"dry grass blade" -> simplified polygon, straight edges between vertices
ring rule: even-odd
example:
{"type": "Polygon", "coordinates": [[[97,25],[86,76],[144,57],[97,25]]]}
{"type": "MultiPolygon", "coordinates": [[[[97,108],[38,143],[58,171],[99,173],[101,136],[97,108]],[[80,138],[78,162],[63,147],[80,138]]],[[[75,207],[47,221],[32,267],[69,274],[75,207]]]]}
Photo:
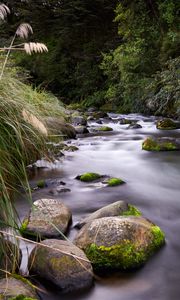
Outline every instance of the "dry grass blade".
{"type": "Polygon", "coordinates": [[[30,124],[35,128],[40,131],[40,132],[46,136],[48,135],[47,130],[43,123],[35,116],[31,113],[24,109],[23,108],[22,115],[23,117],[26,122],[30,124]]]}
{"type": "Polygon", "coordinates": [[[8,13],[9,14],[10,13],[10,9],[4,4],[0,4],[0,19],[4,20],[8,13]]]}
{"type": "Polygon", "coordinates": [[[33,32],[33,30],[30,24],[26,23],[21,23],[23,24],[20,24],[16,31],[16,35],[20,37],[21,38],[26,39],[29,35],[30,34],[34,33],[33,32]]]}
{"type": "Polygon", "coordinates": [[[48,52],[48,49],[46,45],[42,43],[39,43],[31,42],[29,43],[25,43],[24,45],[24,49],[27,54],[31,55],[33,53],[37,53],[48,52]]]}

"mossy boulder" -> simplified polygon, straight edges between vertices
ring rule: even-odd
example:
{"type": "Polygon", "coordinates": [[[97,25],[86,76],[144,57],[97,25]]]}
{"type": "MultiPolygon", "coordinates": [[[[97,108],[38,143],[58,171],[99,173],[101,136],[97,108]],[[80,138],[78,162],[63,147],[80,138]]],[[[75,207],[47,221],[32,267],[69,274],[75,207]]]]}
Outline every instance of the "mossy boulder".
{"type": "Polygon", "coordinates": [[[98,112],[92,112],[92,115],[94,119],[97,119],[104,118],[108,117],[108,114],[105,112],[100,111],[98,112]]]}
{"type": "Polygon", "coordinates": [[[42,242],[34,248],[30,256],[29,261],[29,269],[31,274],[37,275],[49,281],[59,287],[64,292],[74,291],[84,289],[92,285],[93,277],[92,268],[91,264],[82,250],[77,247],[70,242],[52,239],[50,239],[42,242]]]}
{"type": "Polygon", "coordinates": [[[89,131],[86,126],[78,125],[80,126],[75,126],[76,135],[77,134],[85,134],[89,133],[89,131]]]}
{"type": "Polygon", "coordinates": [[[123,125],[134,124],[138,121],[134,120],[132,120],[124,118],[120,118],[122,119],[119,119],[119,124],[123,125]]]}
{"type": "Polygon", "coordinates": [[[57,140],[61,140],[65,138],[75,138],[76,136],[76,132],[74,128],[71,124],[66,123],[63,119],[54,117],[47,117],[45,118],[44,119],[44,123],[46,126],[48,130],[49,138],[57,140]]]}
{"type": "Polygon", "coordinates": [[[178,139],[170,138],[151,138],[149,137],[145,139],[142,144],[142,148],[143,150],[152,151],[167,151],[180,150],[180,141],[178,139]]]}
{"type": "Polygon", "coordinates": [[[158,120],[156,124],[157,129],[166,130],[171,130],[175,129],[180,128],[180,124],[176,122],[173,121],[173,120],[166,118],[164,119],[158,120]]]}
{"type": "Polygon", "coordinates": [[[29,236],[36,237],[35,236],[43,238],[48,237],[48,238],[53,237],[57,237],[61,236],[61,233],[65,233],[67,230],[72,218],[71,210],[63,203],[57,199],[39,199],[33,203],[33,205],[28,217],[24,219],[24,220],[20,229],[23,235],[27,235],[29,236]]]}
{"type": "Polygon", "coordinates": [[[80,228],[89,222],[93,221],[93,220],[105,217],[119,216],[130,215],[140,216],[141,214],[141,213],[138,209],[131,205],[126,203],[125,201],[118,201],[113,203],[99,209],[87,217],[83,219],[78,223],[77,222],[76,227],[80,228]]]}
{"type": "Polygon", "coordinates": [[[104,176],[97,173],[89,172],[90,173],[86,173],[76,176],[76,180],[77,179],[84,182],[92,182],[100,179],[104,177],[104,176]]]}
{"type": "Polygon", "coordinates": [[[110,178],[103,182],[105,183],[109,186],[111,187],[120,185],[125,183],[122,179],[113,177],[111,178],[110,178]]]}
{"type": "Polygon", "coordinates": [[[10,273],[14,273],[19,270],[21,262],[22,254],[20,250],[18,245],[16,245],[10,241],[7,240],[0,236],[0,278],[3,277],[4,277],[6,271],[10,273]],[[5,272],[2,271],[4,270],[5,272]]]}
{"type": "Polygon", "coordinates": [[[113,129],[111,127],[107,126],[103,126],[96,129],[96,130],[104,132],[108,132],[106,131],[110,132],[108,131],[113,131],[113,129]]]}
{"type": "Polygon", "coordinates": [[[76,125],[81,125],[86,126],[87,124],[87,119],[84,117],[79,115],[75,115],[73,114],[71,118],[71,121],[73,125],[78,126],[76,125]]]}
{"type": "Polygon", "coordinates": [[[35,300],[39,299],[39,298],[36,293],[35,288],[33,288],[32,284],[26,279],[20,276],[17,276],[17,278],[10,277],[4,278],[0,280],[0,299],[3,300],[9,299],[10,300],[35,300]]]}
{"type": "Polygon", "coordinates": [[[86,255],[92,263],[95,270],[103,270],[107,268],[112,270],[119,269],[119,270],[134,269],[143,265],[148,259],[154,253],[164,244],[165,240],[164,234],[159,227],[144,218],[135,216],[128,216],[126,217],[107,217],[96,219],[91,222],[88,222],[79,232],[74,242],[78,247],[85,251],[86,255]]]}

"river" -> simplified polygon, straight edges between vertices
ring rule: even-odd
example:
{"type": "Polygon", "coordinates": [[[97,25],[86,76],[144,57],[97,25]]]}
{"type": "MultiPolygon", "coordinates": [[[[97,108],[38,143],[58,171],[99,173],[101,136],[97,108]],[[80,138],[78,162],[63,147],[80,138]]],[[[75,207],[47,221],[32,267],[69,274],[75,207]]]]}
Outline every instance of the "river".
{"type": "MultiPolygon", "coordinates": [[[[166,245],[147,262],[145,266],[135,272],[125,273],[108,274],[103,278],[95,280],[94,286],[86,293],[62,295],[52,288],[48,287],[49,294],[41,294],[42,300],[57,300],[61,299],[70,300],[74,299],[79,300],[110,300],[180,300],[180,156],[178,151],[166,152],[150,152],[142,150],[142,141],[149,136],[180,137],[180,130],[164,131],[156,129],[154,117],[146,117],[135,114],[123,116],[132,119],[139,119],[138,123],[142,125],[142,129],[127,129],[128,125],[120,125],[115,121],[121,115],[110,114],[114,121],[103,119],[107,126],[113,127],[113,132],[93,133],[93,127],[101,126],[92,121],[89,124],[91,133],[68,142],[79,147],[77,152],[66,152],[64,157],[61,161],[39,171],[31,181],[31,185],[39,179],[54,180],[63,180],[71,192],[63,193],[58,196],[71,208],[73,215],[73,223],[67,237],[72,241],[77,231],[74,227],[77,221],[104,206],[119,200],[124,200],[140,209],[144,216],[160,226],[166,236],[166,245]],[[117,187],[103,187],[99,184],[85,183],[75,180],[76,175],[86,172],[95,172],[121,178],[127,183],[117,187]]],[[[17,207],[21,218],[27,214],[28,206],[22,199],[17,202],[17,207]]],[[[53,197],[48,192],[48,187],[34,193],[34,199],[41,197],[53,197]]],[[[25,254],[25,246],[21,247],[25,254]]]]}

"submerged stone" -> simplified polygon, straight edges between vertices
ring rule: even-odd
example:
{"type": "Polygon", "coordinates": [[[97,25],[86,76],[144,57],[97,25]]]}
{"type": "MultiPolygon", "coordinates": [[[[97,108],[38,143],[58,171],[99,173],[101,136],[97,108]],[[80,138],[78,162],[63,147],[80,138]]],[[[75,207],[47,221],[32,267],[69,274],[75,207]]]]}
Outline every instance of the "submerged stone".
{"type": "Polygon", "coordinates": [[[105,184],[106,182],[108,186],[117,186],[122,184],[125,183],[122,179],[118,178],[109,178],[108,180],[104,181],[105,184]]]}
{"type": "Polygon", "coordinates": [[[149,137],[145,139],[142,144],[142,148],[143,150],[152,151],[167,151],[180,150],[180,141],[178,139],[170,138],[151,138],[149,137]]]}
{"type": "Polygon", "coordinates": [[[34,248],[30,256],[29,261],[29,268],[31,274],[35,274],[49,281],[59,287],[64,292],[70,292],[85,289],[91,286],[93,279],[93,274],[92,267],[90,262],[82,250],[77,247],[70,242],[52,239],[50,239],[42,242],[34,248]]]}
{"type": "Polygon", "coordinates": [[[112,131],[114,130],[110,127],[106,126],[103,126],[96,129],[99,131],[103,131],[104,132],[108,131],[112,131]]]}
{"type": "Polygon", "coordinates": [[[83,250],[84,250],[87,256],[92,263],[96,271],[100,270],[109,269],[113,270],[120,269],[118,270],[134,269],[143,265],[148,259],[154,253],[164,244],[165,240],[164,234],[159,227],[155,225],[148,220],[141,217],[129,216],[127,217],[107,217],[96,219],[82,227],[74,241],[77,246],[83,250]]]}
{"type": "Polygon", "coordinates": [[[99,179],[104,177],[104,175],[101,175],[97,173],[89,172],[91,173],[85,173],[81,175],[79,175],[75,178],[77,179],[84,182],[91,182],[99,179]]]}
{"type": "Polygon", "coordinates": [[[93,221],[93,220],[105,217],[132,215],[136,216],[140,216],[141,214],[141,212],[135,207],[129,204],[124,201],[118,201],[113,203],[99,209],[87,217],[83,219],[78,223],[77,222],[76,227],[80,228],[89,222],[93,221]]]}
{"type": "Polygon", "coordinates": [[[174,122],[173,120],[166,118],[164,119],[160,119],[162,120],[157,121],[156,125],[157,129],[167,130],[171,130],[180,128],[180,123],[174,122]]]}

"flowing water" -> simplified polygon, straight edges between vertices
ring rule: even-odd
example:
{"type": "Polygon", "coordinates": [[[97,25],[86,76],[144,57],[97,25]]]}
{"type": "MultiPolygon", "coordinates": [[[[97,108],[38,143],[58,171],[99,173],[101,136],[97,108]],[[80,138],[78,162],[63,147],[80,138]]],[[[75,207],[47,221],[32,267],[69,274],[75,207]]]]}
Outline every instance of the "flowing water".
{"type": "MultiPolygon", "coordinates": [[[[107,132],[99,134],[92,133],[69,142],[74,145],[78,146],[79,150],[75,152],[67,152],[65,157],[61,161],[43,169],[34,176],[31,183],[43,178],[47,180],[63,180],[66,184],[66,188],[72,189],[70,193],[62,193],[58,196],[71,208],[73,215],[73,223],[69,232],[68,237],[72,241],[77,231],[73,227],[77,221],[104,206],[119,200],[124,200],[134,205],[141,210],[144,216],[160,226],[165,233],[166,237],[166,245],[146,263],[144,267],[135,272],[129,273],[118,273],[110,275],[95,281],[94,286],[86,293],[73,294],[63,295],[52,288],[48,287],[49,293],[41,295],[43,300],[73,299],[82,300],[97,300],[101,299],[106,300],[180,300],[180,155],[178,151],[166,152],[148,152],[142,150],[142,141],[148,136],[153,136],[180,137],[180,130],[167,131],[157,130],[155,126],[154,117],[149,118],[138,115],[129,115],[125,117],[133,119],[139,119],[138,123],[142,125],[142,129],[127,129],[128,125],[120,125],[115,121],[120,116],[113,114],[109,115],[115,120],[103,120],[107,125],[113,128],[113,132],[107,132]],[[115,187],[103,187],[99,184],[85,183],[75,180],[76,176],[85,172],[95,172],[121,178],[127,183],[123,185],[115,187]]],[[[27,202],[22,199],[18,201],[17,206],[21,217],[27,214],[28,207],[27,202]]],[[[52,197],[48,192],[48,187],[37,192],[33,195],[35,199],[44,196],[52,197]]],[[[92,132],[94,127],[101,126],[93,122],[89,123],[92,132]]]]}

